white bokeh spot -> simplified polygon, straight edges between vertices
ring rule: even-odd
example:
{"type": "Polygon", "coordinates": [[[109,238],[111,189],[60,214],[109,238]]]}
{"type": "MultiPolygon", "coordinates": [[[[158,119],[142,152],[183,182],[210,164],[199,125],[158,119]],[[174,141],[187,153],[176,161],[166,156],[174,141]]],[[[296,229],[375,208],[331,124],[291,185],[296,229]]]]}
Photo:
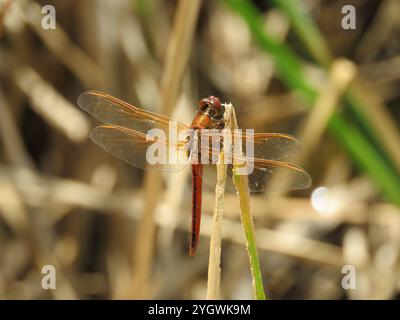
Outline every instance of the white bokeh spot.
{"type": "Polygon", "coordinates": [[[341,206],[341,202],[339,197],[333,192],[329,189],[325,187],[318,187],[312,192],[311,199],[311,204],[314,209],[319,212],[325,214],[331,214],[337,212],[341,206]]]}

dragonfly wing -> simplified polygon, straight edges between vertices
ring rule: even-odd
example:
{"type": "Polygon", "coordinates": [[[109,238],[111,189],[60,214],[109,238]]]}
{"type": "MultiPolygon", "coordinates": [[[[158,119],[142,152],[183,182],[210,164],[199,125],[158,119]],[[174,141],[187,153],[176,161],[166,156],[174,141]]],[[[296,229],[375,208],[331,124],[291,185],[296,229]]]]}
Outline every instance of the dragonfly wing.
{"type": "Polygon", "coordinates": [[[162,129],[168,138],[170,128],[177,130],[178,134],[182,131],[189,131],[189,127],[179,122],[173,121],[169,118],[155,113],[143,110],[114,97],[104,93],[96,91],[89,91],[81,94],[78,98],[78,105],[83,109],[103,123],[123,127],[145,133],[152,129],[162,129]],[[175,127],[170,127],[171,125],[175,125],[175,127]]]}
{"type": "Polygon", "coordinates": [[[311,185],[311,179],[307,172],[298,166],[293,164],[279,161],[262,159],[254,159],[254,163],[250,160],[247,166],[249,173],[248,178],[249,188],[251,192],[271,191],[292,190],[299,190],[309,188],[311,185]]]}
{"type": "Polygon", "coordinates": [[[221,141],[221,145],[219,149],[214,151],[219,154],[220,149],[222,149],[222,141],[224,141],[225,146],[224,150],[232,150],[237,145],[237,141],[241,142],[241,150],[247,157],[274,160],[283,160],[294,156],[300,152],[301,148],[299,143],[293,136],[282,133],[252,133],[237,131],[239,132],[234,132],[229,140],[225,135],[227,132],[221,130],[202,131],[203,136],[208,138],[209,142],[209,147],[211,151],[217,143],[214,143],[213,147],[210,145],[214,142],[221,141]]]}
{"type": "Polygon", "coordinates": [[[297,140],[292,136],[287,134],[279,133],[259,133],[251,134],[245,133],[247,134],[243,134],[242,143],[242,150],[248,157],[275,160],[281,160],[289,158],[299,153],[301,148],[297,140]],[[252,153],[249,152],[251,147],[253,147],[252,153]]]}
{"type": "Polygon", "coordinates": [[[113,125],[103,125],[93,129],[90,134],[90,138],[97,144],[108,152],[131,165],[140,168],[145,169],[165,171],[180,171],[186,166],[187,162],[187,143],[183,141],[175,143],[168,143],[164,138],[150,138],[141,132],[113,125]]]}
{"type": "MultiPolygon", "coordinates": [[[[288,190],[296,190],[309,188],[311,185],[311,178],[303,169],[293,164],[279,161],[260,159],[254,159],[254,161],[248,161],[246,167],[242,167],[238,172],[248,177],[249,192],[275,191],[288,190]]],[[[216,165],[204,165],[203,173],[205,185],[210,189],[215,189],[216,181],[216,165]]],[[[228,192],[237,192],[232,180],[233,172],[233,164],[227,164],[227,177],[225,189],[228,192]]]]}

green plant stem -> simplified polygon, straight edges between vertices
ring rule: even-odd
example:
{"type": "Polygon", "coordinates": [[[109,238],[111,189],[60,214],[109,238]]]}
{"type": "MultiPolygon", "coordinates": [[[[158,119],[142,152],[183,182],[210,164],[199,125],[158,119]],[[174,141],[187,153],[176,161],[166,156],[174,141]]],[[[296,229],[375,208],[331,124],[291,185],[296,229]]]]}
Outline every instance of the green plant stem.
{"type": "MultiPolygon", "coordinates": [[[[233,182],[237,191],[239,199],[240,213],[246,244],[246,248],[248,252],[251,271],[252,274],[254,295],[257,300],[265,300],[266,298],[264,289],[262,279],[255,237],[255,230],[250,210],[250,202],[248,182],[248,176],[238,174],[238,170],[240,169],[240,164],[233,163],[233,182]]],[[[233,106],[230,106],[230,113],[228,127],[233,131],[238,128],[236,116],[233,106]]]]}
{"type": "MultiPolygon", "coordinates": [[[[296,0],[266,0],[280,8],[289,18],[297,35],[316,62],[326,69],[329,69],[333,59],[328,44],[309,14],[304,9],[300,2],[296,0]]],[[[344,96],[344,100],[349,107],[350,115],[357,125],[358,125],[362,128],[365,135],[374,143],[374,147],[383,155],[385,155],[385,160],[390,164],[389,156],[387,157],[387,150],[382,146],[381,142],[365,112],[368,109],[361,103],[360,98],[356,93],[356,92],[351,85],[344,96]]]]}
{"type": "Polygon", "coordinates": [[[250,265],[253,281],[253,289],[256,300],[265,300],[266,298],[264,290],[263,285],[259,262],[256,243],[254,226],[250,210],[248,182],[248,177],[245,175],[238,175],[236,172],[237,168],[234,167],[233,171],[233,178],[234,184],[238,192],[240,209],[240,215],[246,241],[246,247],[249,255],[250,265]]]}
{"type": "MultiPolygon", "coordinates": [[[[356,126],[352,125],[342,114],[334,113],[328,124],[328,129],[345,148],[360,169],[366,171],[371,178],[382,191],[387,198],[394,203],[400,206],[400,180],[396,171],[386,162],[382,156],[366,138],[356,126]]],[[[277,72],[289,87],[299,91],[311,106],[317,97],[317,93],[314,89],[307,81],[302,70],[300,62],[292,50],[286,44],[277,42],[265,32],[258,10],[248,1],[244,0],[223,0],[227,5],[241,16],[247,24],[255,39],[263,50],[269,53],[276,64],[277,72]]]]}
{"type": "Polygon", "coordinates": [[[333,58],[328,45],[323,36],[316,27],[313,21],[306,11],[302,8],[300,1],[296,0],[267,0],[278,7],[287,14],[296,32],[303,42],[313,58],[324,67],[328,68],[332,62],[333,58]]]}

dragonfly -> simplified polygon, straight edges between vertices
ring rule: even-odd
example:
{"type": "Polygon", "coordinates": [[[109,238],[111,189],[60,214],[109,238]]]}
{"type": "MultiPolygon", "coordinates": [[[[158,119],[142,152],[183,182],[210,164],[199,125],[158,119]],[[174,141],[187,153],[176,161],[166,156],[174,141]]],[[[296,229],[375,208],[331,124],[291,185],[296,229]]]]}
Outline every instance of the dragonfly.
{"type": "MultiPolygon", "coordinates": [[[[190,163],[192,174],[192,196],[191,235],[189,251],[189,256],[194,257],[199,238],[201,218],[202,190],[203,180],[207,181],[205,172],[210,172],[210,168],[215,167],[216,160],[213,148],[224,144],[224,136],[217,133],[226,126],[226,120],[224,116],[226,109],[217,97],[211,96],[199,100],[197,111],[191,124],[187,125],[162,115],[139,108],[110,95],[99,91],[88,91],[81,94],[78,98],[78,106],[93,116],[103,124],[94,128],[89,135],[92,140],[106,151],[133,166],[138,168],[171,172],[179,171],[190,163]],[[188,161],[162,161],[149,163],[148,151],[155,142],[165,144],[168,155],[173,154],[178,155],[188,161]],[[209,139],[217,140],[217,143],[210,146],[199,145],[199,135],[203,130],[207,131],[209,139]],[[154,138],[148,133],[154,130],[161,130],[166,135],[154,138]],[[207,164],[198,161],[200,155],[210,160],[207,164]],[[171,138],[171,126],[176,130],[175,140],[171,138]]],[[[251,140],[253,148],[252,157],[242,154],[245,165],[249,167],[248,182],[249,192],[259,192],[273,188],[273,177],[282,172],[289,178],[282,188],[286,190],[304,189],[310,187],[311,179],[307,172],[300,167],[292,163],[284,161],[300,150],[299,142],[292,136],[284,133],[246,133],[241,136],[241,143],[243,147],[251,140]]],[[[228,173],[232,175],[233,164],[229,164],[228,173]]]]}

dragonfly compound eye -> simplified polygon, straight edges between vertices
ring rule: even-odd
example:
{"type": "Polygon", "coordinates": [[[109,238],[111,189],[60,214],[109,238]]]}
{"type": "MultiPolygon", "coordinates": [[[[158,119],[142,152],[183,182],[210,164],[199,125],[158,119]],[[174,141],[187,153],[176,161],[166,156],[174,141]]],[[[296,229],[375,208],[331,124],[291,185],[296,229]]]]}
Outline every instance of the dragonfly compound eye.
{"type": "Polygon", "coordinates": [[[212,96],[208,97],[210,109],[210,115],[217,119],[222,119],[225,111],[225,109],[221,104],[220,100],[216,97],[215,96],[212,96]]]}
{"type": "Polygon", "coordinates": [[[200,110],[200,111],[205,112],[209,107],[209,98],[204,98],[202,99],[198,102],[198,106],[200,110]]]}

